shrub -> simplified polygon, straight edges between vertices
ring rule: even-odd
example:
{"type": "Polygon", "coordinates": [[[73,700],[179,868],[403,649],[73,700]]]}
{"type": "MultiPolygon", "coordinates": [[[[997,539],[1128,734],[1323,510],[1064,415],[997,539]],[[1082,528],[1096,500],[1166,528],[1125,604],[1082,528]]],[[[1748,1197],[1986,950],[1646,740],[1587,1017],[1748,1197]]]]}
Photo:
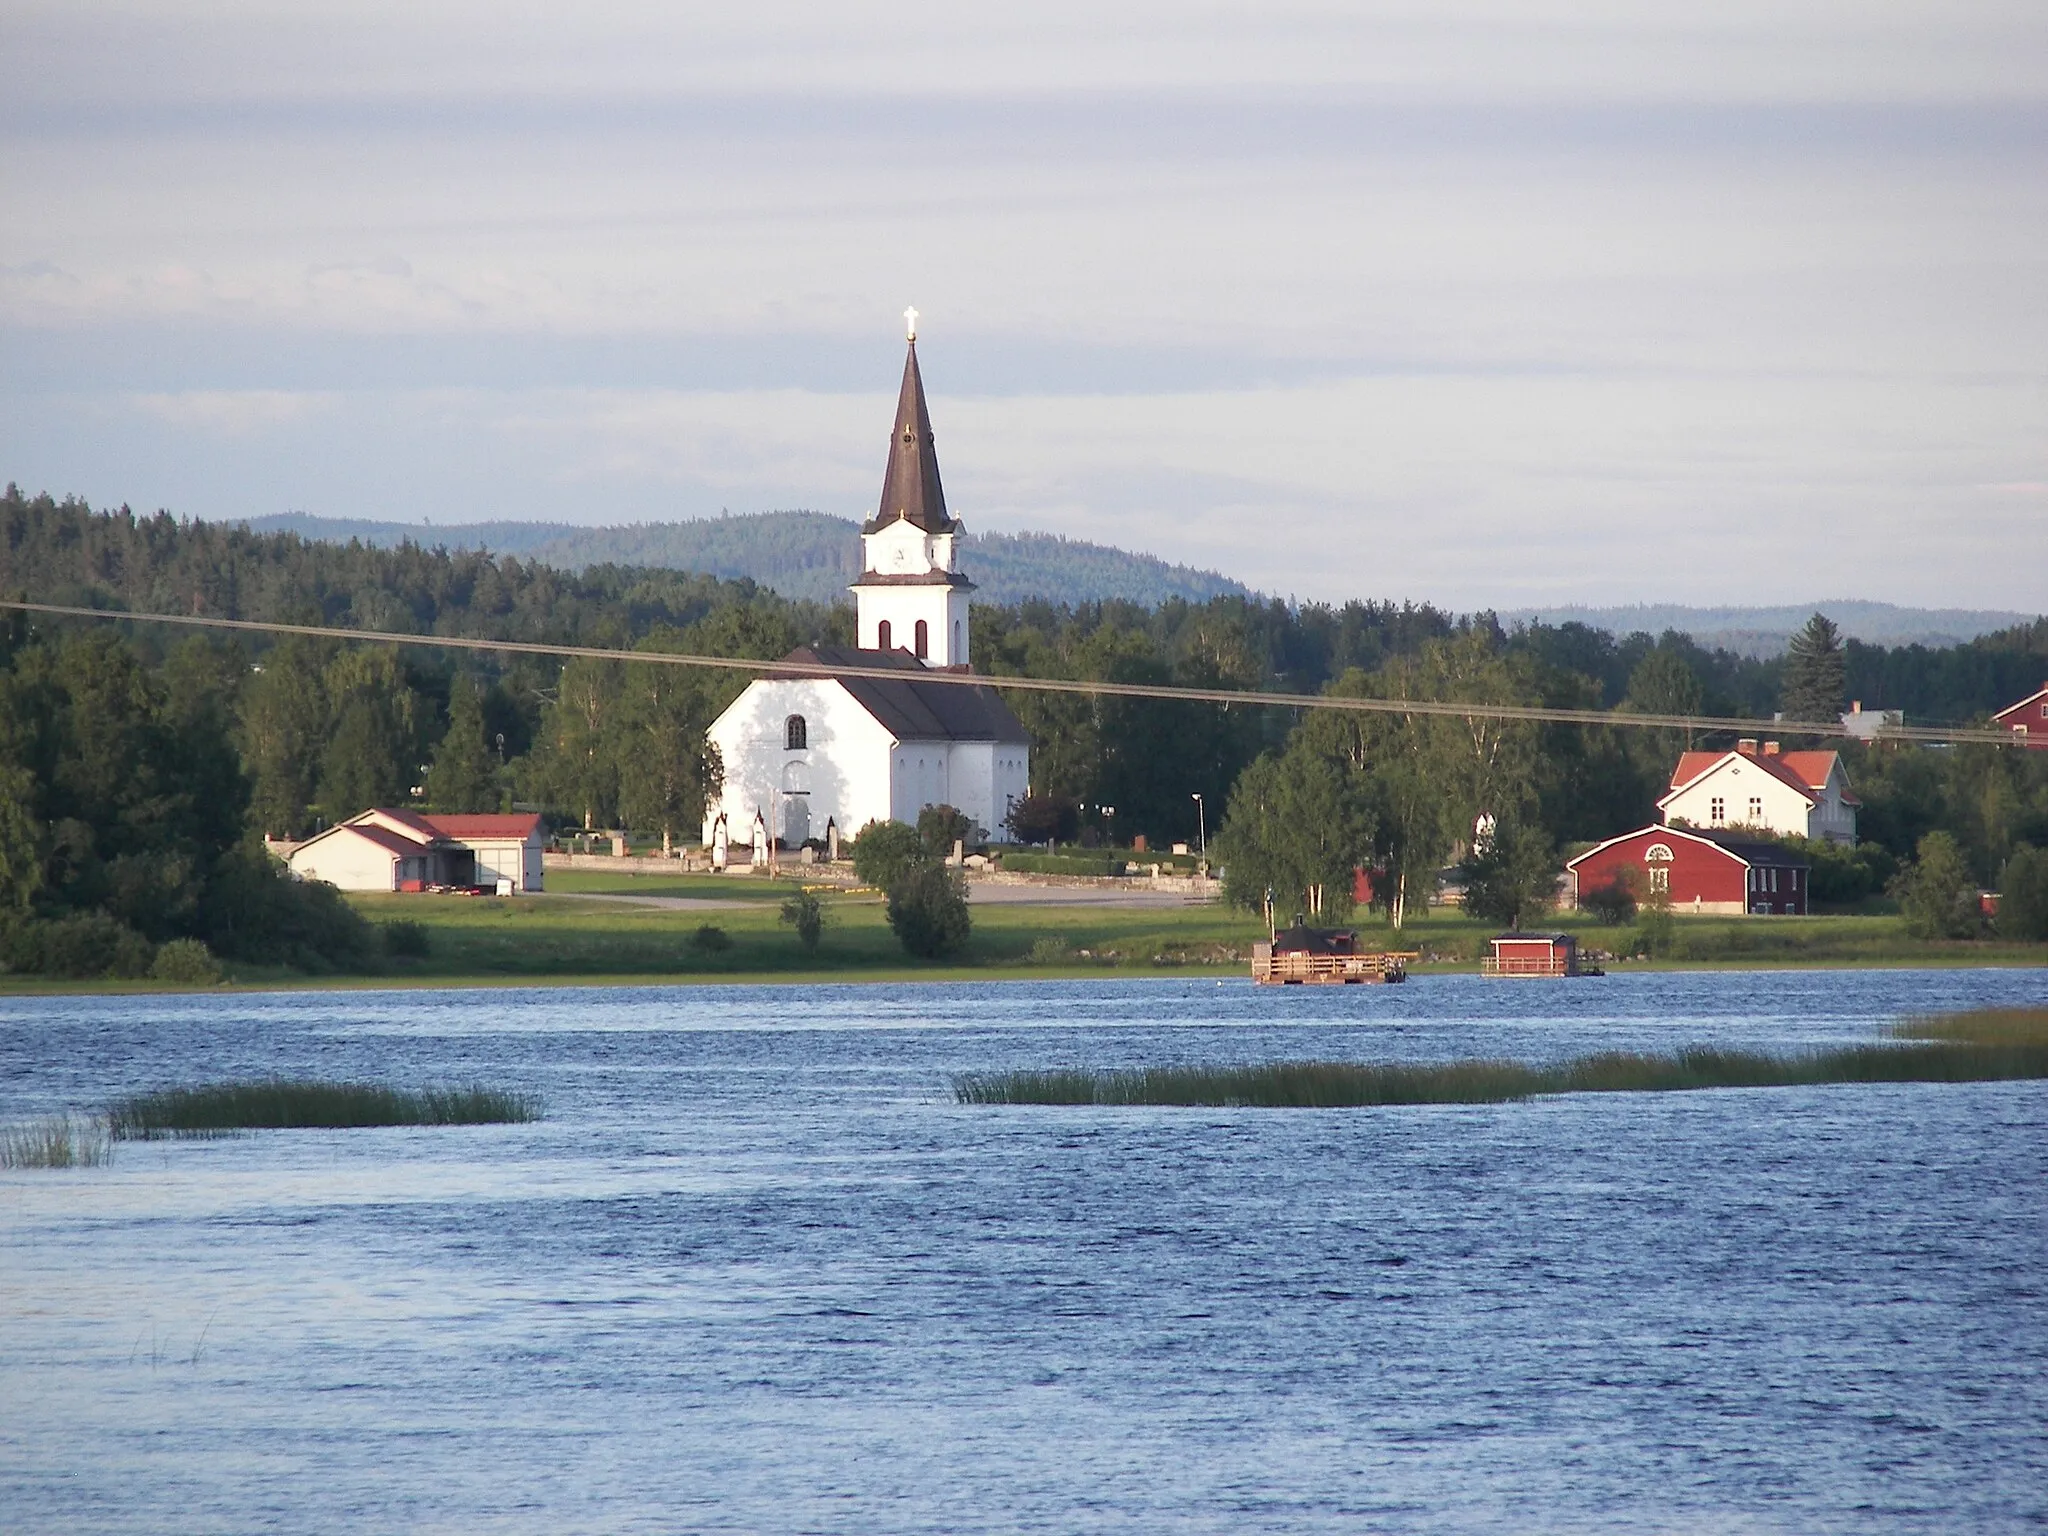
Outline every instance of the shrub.
{"type": "Polygon", "coordinates": [[[133,978],[148,974],[155,951],[143,936],[103,911],[87,910],[48,920],[23,920],[9,927],[4,938],[4,966],[13,971],[74,979],[133,978]]]}
{"type": "Polygon", "coordinates": [[[851,857],[857,874],[864,884],[885,891],[891,890],[911,868],[926,861],[928,855],[923,841],[916,830],[898,821],[871,821],[862,828],[851,848],[851,857]]]}
{"type": "Polygon", "coordinates": [[[794,927],[797,936],[806,950],[815,950],[820,942],[825,921],[822,901],[815,892],[800,888],[786,899],[780,909],[780,921],[794,927]]]}
{"type": "Polygon", "coordinates": [[[1936,830],[1919,840],[1916,860],[1892,882],[1892,892],[1899,900],[1908,932],[1920,938],[1957,939],[1972,938],[1982,929],[1975,886],[1954,837],[1936,830]]]}
{"type": "Polygon", "coordinates": [[[1996,931],[2004,938],[2033,942],[2048,941],[2048,851],[2022,844],[2014,850],[2002,873],[1999,905],[1995,920],[1996,931]]]}
{"type": "Polygon", "coordinates": [[[1001,868],[1012,872],[1096,876],[1106,876],[1114,873],[1117,861],[1108,853],[1028,853],[1005,851],[1001,858],[1001,868]]]}
{"type": "Polygon", "coordinates": [[[934,960],[956,951],[966,943],[971,927],[963,879],[958,872],[926,862],[913,868],[887,891],[887,921],[906,951],[914,956],[934,960]]]}
{"type": "Polygon", "coordinates": [[[429,955],[431,947],[429,932],[425,925],[418,921],[409,919],[399,919],[382,923],[382,944],[386,956],[405,958],[424,958],[429,955]]]}
{"type": "Polygon", "coordinates": [[[1472,855],[1460,866],[1465,886],[1464,911],[1484,921],[1514,928],[1547,910],[1555,895],[1556,861],[1550,840],[1538,827],[1501,823],[1483,852],[1472,855]]]}
{"type": "Polygon", "coordinates": [[[916,831],[929,856],[942,859],[950,856],[956,841],[971,849],[979,843],[984,835],[971,818],[951,805],[932,805],[924,808],[919,814],[916,831]]]}
{"type": "Polygon", "coordinates": [[[1637,914],[1637,900],[1624,881],[1617,880],[1581,894],[1578,905],[1604,926],[1618,926],[1632,922],[1637,914]]]}
{"type": "Polygon", "coordinates": [[[708,954],[724,953],[732,948],[732,939],[722,928],[711,924],[704,924],[697,929],[692,937],[692,943],[701,951],[708,954]]]}
{"type": "Polygon", "coordinates": [[[202,932],[214,954],[264,964],[281,964],[311,972],[369,969],[377,950],[377,932],[330,884],[294,879],[259,846],[244,845],[223,859],[201,912],[202,932]]]}
{"type": "Polygon", "coordinates": [[[1027,843],[1053,843],[1074,841],[1079,825],[1079,806],[1073,798],[1062,795],[1029,795],[1013,803],[1005,823],[1014,838],[1027,843]]]}
{"type": "Polygon", "coordinates": [[[150,976],[157,980],[184,985],[210,985],[219,983],[223,978],[220,965],[203,941],[189,938],[169,940],[159,948],[150,968],[150,976]]]}

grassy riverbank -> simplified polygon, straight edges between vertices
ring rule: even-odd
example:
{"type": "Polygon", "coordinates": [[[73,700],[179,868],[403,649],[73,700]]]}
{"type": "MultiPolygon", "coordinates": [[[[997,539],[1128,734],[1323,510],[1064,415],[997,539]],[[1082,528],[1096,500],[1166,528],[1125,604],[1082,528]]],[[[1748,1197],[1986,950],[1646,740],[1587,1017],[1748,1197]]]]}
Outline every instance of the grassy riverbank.
{"type": "MultiPolygon", "coordinates": [[[[278,968],[227,965],[228,984],[251,987],[621,983],[947,980],[1101,975],[1246,974],[1251,944],[1264,934],[1255,917],[1220,906],[975,904],[973,936],[963,953],[939,964],[909,960],[887,927],[881,901],[871,894],[824,893],[827,927],[817,950],[806,951],[777,913],[795,881],[694,875],[626,877],[556,871],[544,896],[510,898],[383,894],[349,898],[372,923],[417,923],[425,954],[386,954],[370,972],[314,977],[278,968]]],[[[2048,965],[2048,947],[1992,942],[1933,942],[1911,939],[1893,915],[1799,918],[1674,917],[1654,959],[1609,961],[1610,969],[2048,965]]],[[[1367,914],[1357,922],[1367,943],[1421,952],[1417,973],[1475,969],[1493,929],[1448,908],[1413,918],[1400,936],[1367,914]]],[[[1579,933],[1584,951],[1631,954],[1641,947],[1639,929],[1598,927],[1561,913],[1550,921],[1579,933]]],[[[12,993],[164,990],[161,981],[59,983],[30,977],[0,977],[0,989],[12,993]]]]}
{"type": "Polygon", "coordinates": [[[1094,1071],[1070,1069],[963,1074],[953,1081],[956,1099],[969,1104],[1297,1108],[1496,1103],[1567,1094],[1683,1091],[1832,1084],[2030,1080],[2048,1078],[2048,1010],[1987,1010],[1900,1026],[1901,1044],[1863,1044],[1784,1055],[1701,1047],[1665,1054],[1611,1051],[1544,1066],[1494,1058],[1422,1065],[1315,1061],[1094,1071]]]}

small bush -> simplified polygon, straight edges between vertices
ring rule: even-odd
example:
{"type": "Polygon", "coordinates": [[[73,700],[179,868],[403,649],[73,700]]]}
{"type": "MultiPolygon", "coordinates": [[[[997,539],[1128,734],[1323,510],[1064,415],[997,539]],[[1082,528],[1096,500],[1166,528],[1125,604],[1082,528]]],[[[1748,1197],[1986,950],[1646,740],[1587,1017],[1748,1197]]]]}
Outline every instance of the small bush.
{"type": "Polygon", "coordinates": [[[951,805],[927,805],[919,814],[916,830],[927,853],[937,859],[949,858],[956,842],[962,843],[970,850],[979,843],[984,835],[969,816],[951,805]]]}
{"type": "Polygon", "coordinates": [[[211,985],[219,983],[224,977],[219,963],[203,941],[189,938],[169,940],[159,948],[150,969],[152,979],[182,985],[211,985]]]}
{"type": "Polygon", "coordinates": [[[1580,894],[1579,907],[1605,926],[1620,926],[1634,921],[1638,908],[1636,898],[1623,882],[1617,881],[1580,894]]]}
{"type": "Polygon", "coordinates": [[[1043,965],[1069,964],[1074,960],[1075,954],[1067,938],[1063,934],[1038,938],[1032,945],[1026,957],[1029,963],[1043,965]]]}
{"type": "Polygon", "coordinates": [[[692,944],[702,952],[709,954],[720,954],[732,949],[732,941],[729,935],[721,928],[711,924],[704,924],[697,929],[692,937],[692,944]]]}
{"type": "Polygon", "coordinates": [[[47,920],[26,919],[10,925],[0,943],[6,970],[72,979],[135,978],[149,974],[155,950],[142,935],[103,911],[89,910],[47,920]]]}
{"type": "Polygon", "coordinates": [[[916,957],[936,960],[965,946],[971,930],[964,881],[958,872],[932,863],[915,867],[887,892],[887,921],[906,951],[916,957]]]}
{"type": "Polygon", "coordinates": [[[806,950],[815,950],[820,942],[825,922],[822,901],[815,892],[800,888],[782,903],[779,916],[782,923],[793,926],[800,942],[806,950]]]}
{"type": "Polygon", "coordinates": [[[430,953],[431,945],[429,931],[423,923],[409,919],[399,919],[382,923],[382,942],[385,955],[400,958],[426,958],[430,953]]]}
{"type": "Polygon", "coordinates": [[[895,821],[871,821],[862,828],[851,848],[851,857],[857,874],[864,884],[885,891],[892,889],[912,868],[925,862],[928,856],[924,843],[915,829],[895,821]]]}

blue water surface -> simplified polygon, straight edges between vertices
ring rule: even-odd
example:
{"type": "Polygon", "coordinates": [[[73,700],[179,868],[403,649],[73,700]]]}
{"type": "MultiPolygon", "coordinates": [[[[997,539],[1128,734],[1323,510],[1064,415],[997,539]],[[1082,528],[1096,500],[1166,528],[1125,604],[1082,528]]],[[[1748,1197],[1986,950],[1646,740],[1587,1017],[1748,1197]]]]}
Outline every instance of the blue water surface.
{"type": "Polygon", "coordinates": [[[11,1531],[2039,1531],[2048,1508],[2048,1083],[1866,1086],[1557,1098],[1523,1104],[1322,1111],[966,1107],[951,1101],[951,1074],[992,1068],[1334,1058],[1420,1061],[1718,1043],[1780,1049],[1875,1038],[1904,1013],[2048,1000],[2042,971],[1630,975],[1557,983],[1426,977],[1397,988],[1265,990],[1213,979],[891,986],[435,991],[0,1001],[0,1120],[16,1121],[170,1083],[273,1074],[515,1086],[544,1096],[547,1118],[529,1126],[287,1133],[120,1146],[110,1168],[0,1173],[0,1526],[11,1531]]]}

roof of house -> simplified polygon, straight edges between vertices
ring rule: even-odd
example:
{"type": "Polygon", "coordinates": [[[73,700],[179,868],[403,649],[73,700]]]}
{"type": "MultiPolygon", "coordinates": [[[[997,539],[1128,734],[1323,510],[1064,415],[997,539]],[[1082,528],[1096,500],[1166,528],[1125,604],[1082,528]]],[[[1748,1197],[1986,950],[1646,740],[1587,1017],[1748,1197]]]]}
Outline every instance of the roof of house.
{"type": "Polygon", "coordinates": [[[930,681],[930,668],[903,650],[875,651],[836,646],[799,647],[785,658],[788,662],[891,669],[906,674],[901,680],[845,677],[833,678],[897,740],[948,740],[1029,743],[1029,733],[997,692],[990,686],[930,681]]]}
{"type": "Polygon", "coordinates": [[[1810,867],[1810,859],[1779,844],[1744,836],[1654,823],[1608,839],[1566,862],[1566,868],[1571,869],[1616,845],[1654,834],[1663,839],[1676,839],[1709,846],[1751,866],[1802,868],[1810,867]]]}
{"type": "Polygon", "coordinates": [[[2048,699],[2048,683],[2039,690],[1996,712],[1992,717],[1994,721],[2003,723],[2006,717],[2028,706],[2048,699]]]}
{"type": "Polygon", "coordinates": [[[316,844],[339,834],[348,834],[364,838],[395,856],[411,856],[420,852],[422,845],[384,827],[369,823],[353,820],[332,826],[308,839],[292,851],[294,858],[316,844]]]}
{"type": "Polygon", "coordinates": [[[526,840],[541,830],[542,816],[531,813],[513,814],[435,814],[419,818],[445,837],[459,841],[482,840],[526,840]]]}
{"type": "Polygon", "coordinates": [[[947,513],[935,451],[934,440],[913,338],[910,342],[894,422],[882,496],[875,516],[863,530],[871,534],[890,522],[902,519],[928,533],[951,533],[959,526],[947,513]]]}
{"type": "MultiPolygon", "coordinates": [[[[1829,750],[1810,750],[1779,753],[1747,753],[1731,749],[1723,751],[1687,751],[1682,754],[1674,770],[1666,799],[1688,788],[1711,771],[1731,759],[1744,763],[1753,763],[1812,800],[1817,799],[1838,767],[1839,753],[1829,750]]],[[[1847,804],[1861,804],[1848,790],[1845,785],[1842,797],[1847,804]]]]}
{"type": "Polygon", "coordinates": [[[381,820],[397,824],[394,828],[401,836],[409,834],[419,843],[430,843],[441,839],[444,835],[427,817],[404,808],[388,807],[373,807],[348,819],[341,824],[361,828],[381,820]]]}

